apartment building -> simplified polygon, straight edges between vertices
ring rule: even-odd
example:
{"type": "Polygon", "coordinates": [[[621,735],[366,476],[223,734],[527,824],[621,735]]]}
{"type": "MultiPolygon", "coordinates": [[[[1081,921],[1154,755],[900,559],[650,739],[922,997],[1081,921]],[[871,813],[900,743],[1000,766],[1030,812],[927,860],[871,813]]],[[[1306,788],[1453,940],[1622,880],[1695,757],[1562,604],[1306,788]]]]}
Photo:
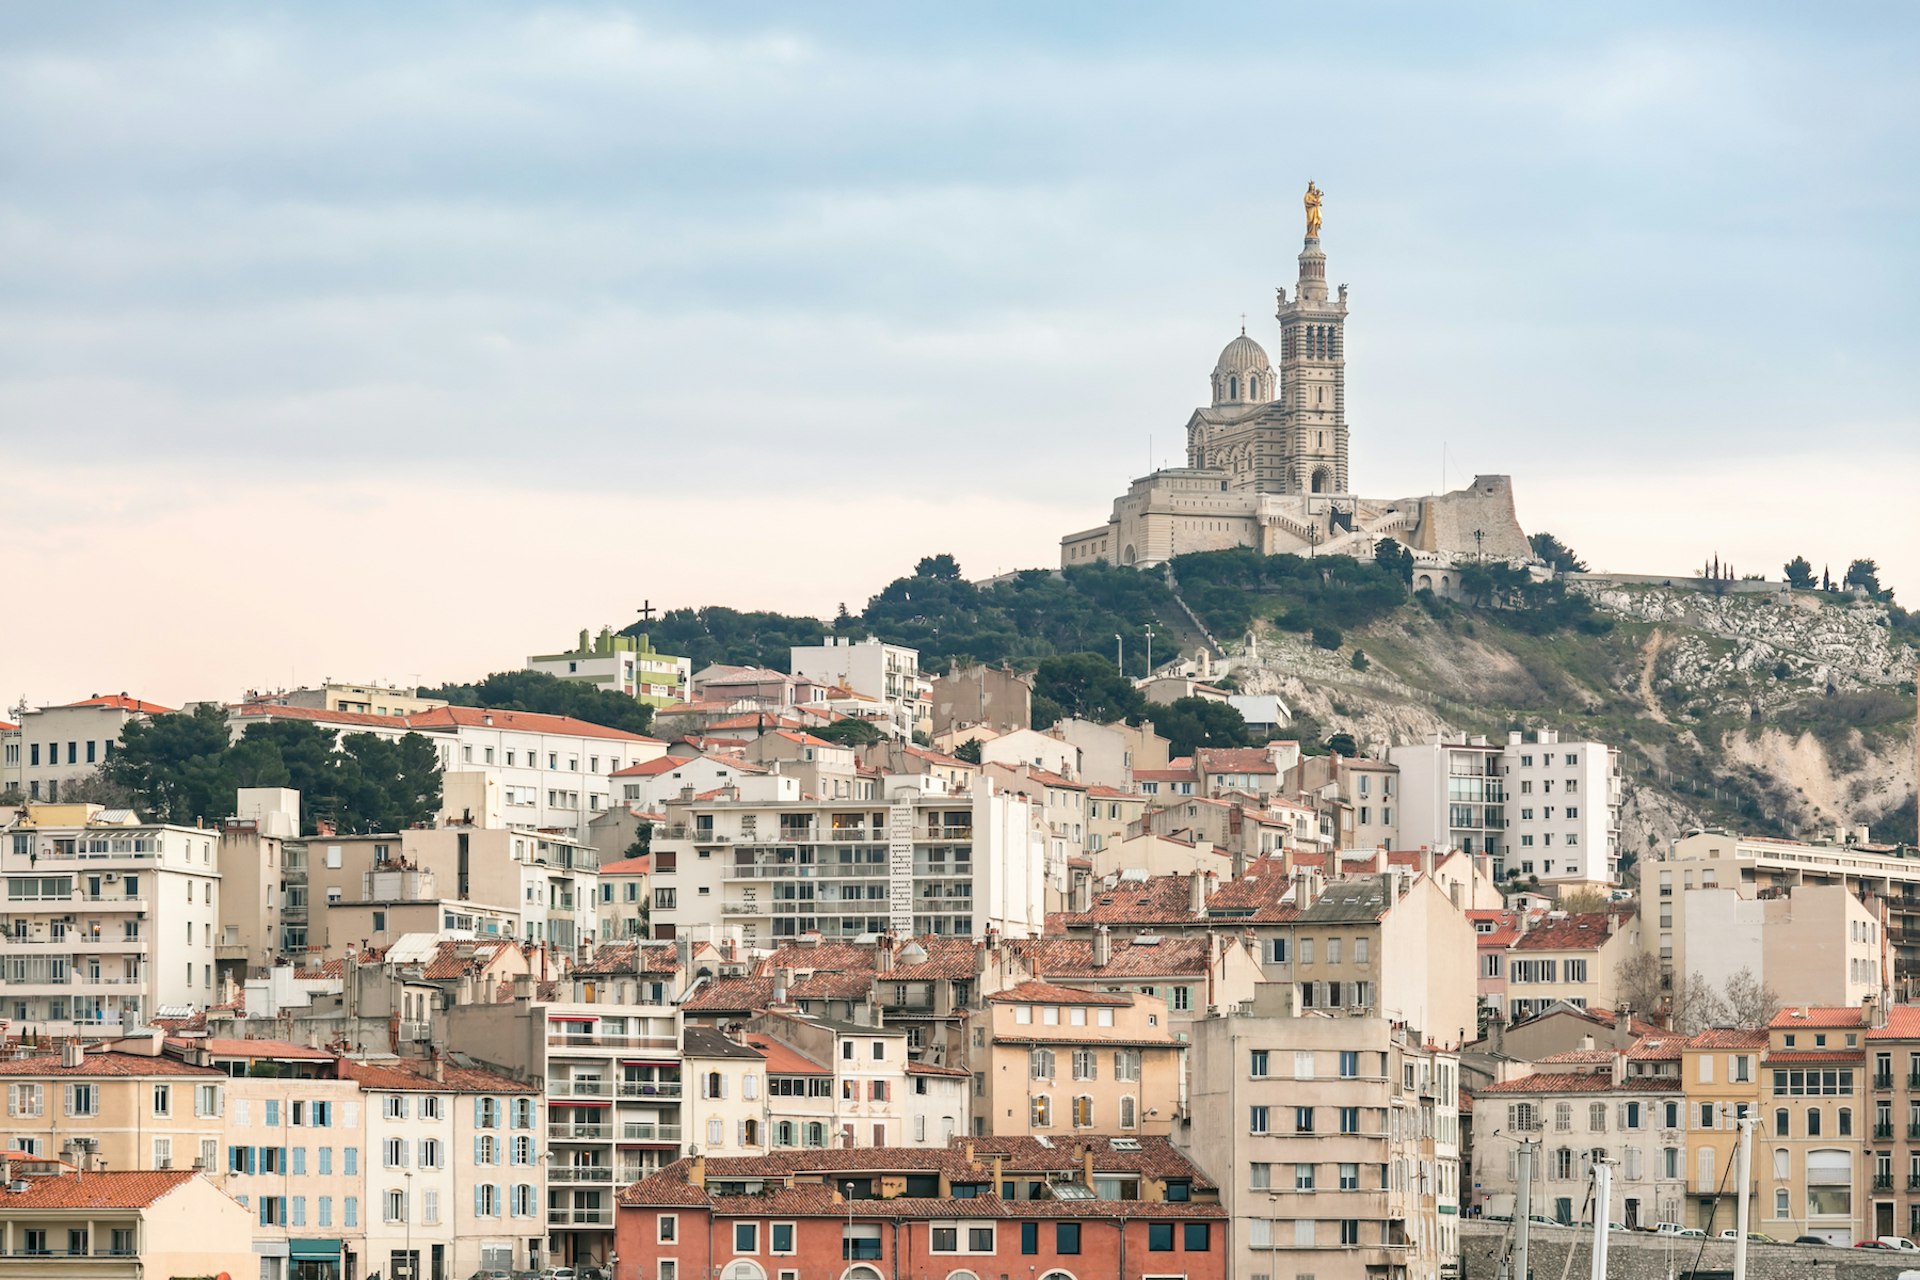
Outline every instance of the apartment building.
{"type": "Polygon", "coordinates": [[[648,635],[617,634],[604,626],[596,636],[583,629],[574,649],[553,654],[529,656],[526,669],[629,696],[649,705],[664,706],[687,699],[692,679],[691,660],[655,651],[648,635]]]}
{"type": "Polygon", "coordinates": [[[539,1090],[532,1084],[475,1068],[450,1065],[437,1053],[425,1061],[342,1062],[342,1071],[362,1095],[364,1110],[363,1268],[387,1276],[413,1276],[425,1280],[460,1280],[482,1270],[539,1270],[547,1261],[546,1212],[549,1179],[565,1184],[575,1170],[548,1160],[539,1090]]]}
{"type": "Polygon", "coordinates": [[[1091,784],[1126,792],[1131,792],[1134,769],[1166,769],[1170,758],[1169,740],[1155,732],[1151,720],[1135,727],[1122,722],[1104,724],[1068,716],[1056,723],[1050,731],[1079,750],[1081,766],[1080,779],[1091,784]]]}
{"type": "Polygon", "coordinates": [[[440,826],[379,835],[314,837],[305,843],[307,895],[320,921],[310,935],[312,943],[333,953],[382,931],[388,935],[475,925],[443,923],[447,911],[496,919],[506,912],[514,922],[511,937],[571,951],[595,939],[599,924],[599,850],[568,836],[501,827],[440,826]],[[405,902],[433,902],[424,920],[401,920],[395,912],[383,912],[378,924],[363,911],[336,922],[333,909],[368,903],[368,910],[405,902]]]}
{"type": "Polygon", "coordinates": [[[620,1193],[619,1256],[642,1277],[760,1280],[778,1274],[794,1280],[878,1280],[897,1275],[963,1277],[1019,1274],[1037,1280],[1181,1275],[1189,1280],[1227,1280],[1226,1218],[1209,1180],[1162,1139],[1091,1139],[1068,1147],[1023,1140],[958,1140],[945,1150],[883,1149],[800,1151],[753,1159],[696,1157],[679,1162],[620,1193]]]}
{"type": "Polygon", "coordinates": [[[420,696],[415,687],[328,681],[319,685],[269,692],[248,690],[242,702],[383,717],[402,717],[421,713],[448,705],[445,700],[420,696]]]}
{"type": "Polygon", "coordinates": [[[221,874],[213,859],[217,834],[209,830],[140,822],[130,811],[107,811],[96,805],[28,805],[12,825],[0,830],[0,872],[7,885],[0,907],[0,959],[7,980],[0,988],[0,1012],[16,1030],[55,1035],[114,1036],[145,1025],[164,1010],[190,1011],[216,1002],[215,948],[221,874]]]}
{"type": "Polygon", "coordinates": [[[1873,1167],[1867,1192],[1872,1234],[1913,1236],[1920,1231],[1920,1006],[1901,1005],[1886,1009],[1867,1032],[1873,1112],[1873,1167]]]}
{"type": "Polygon", "coordinates": [[[1542,728],[1530,737],[1511,731],[1497,763],[1507,795],[1504,838],[1510,867],[1526,877],[1538,875],[1543,882],[1607,887],[1617,883],[1619,815],[1622,792],[1617,750],[1599,742],[1562,742],[1557,731],[1542,728]]]}
{"type": "Polygon", "coordinates": [[[0,1078],[6,1089],[5,1130],[9,1149],[77,1164],[97,1159],[112,1170],[198,1170],[218,1179],[224,1170],[224,1143],[228,1077],[211,1066],[194,1065],[163,1054],[160,1034],[156,1032],[113,1050],[85,1048],[69,1040],[58,1053],[0,1057],[0,1078]]]}
{"type": "Polygon", "coordinates": [[[888,644],[871,637],[862,641],[830,636],[820,645],[790,647],[790,669],[795,677],[836,685],[884,705],[886,715],[897,736],[909,740],[915,733],[932,734],[932,695],[930,679],[921,674],[917,649],[888,644]]]}
{"type": "Polygon", "coordinates": [[[1478,735],[1451,742],[1438,735],[1430,735],[1423,743],[1390,747],[1389,761],[1400,773],[1399,844],[1411,847],[1422,846],[1491,855],[1497,879],[1516,869],[1506,840],[1508,792],[1499,766],[1502,747],[1478,735]]]}
{"type": "Polygon", "coordinates": [[[248,977],[264,974],[283,958],[304,955],[308,944],[309,903],[306,876],[306,843],[300,839],[300,797],[298,791],[280,788],[243,788],[236,793],[235,816],[221,823],[214,861],[220,876],[220,910],[215,948],[216,975],[243,983],[248,977]]]}
{"type": "MultiPolygon", "coordinates": [[[[1770,1224],[1783,1236],[1816,1235],[1845,1247],[1860,1237],[1871,1219],[1866,1209],[1867,1178],[1884,1176],[1887,1183],[1872,1190],[1891,1201],[1891,1173],[1880,1174],[1882,1154],[1890,1171],[1890,1134],[1869,1146],[1866,1038],[1870,1026],[1861,1009],[1794,1006],[1783,1009],[1768,1025],[1768,1046],[1763,1055],[1770,1158],[1755,1170],[1755,1191],[1771,1202],[1770,1224]]],[[[1704,1160],[1697,1155],[1696,1180],[1708,1171],[1704,1160]]]]}
{"type": "Polygon", "coordinates": [[[1560,1002],[1578,1008],[1614,1008],[1619,987],[1618,967],[1641,951],[1638,918],[1630,912],[1570,913],[1554,911],[1537,921],[1523,912],[1516,916],[1514,934],[1504,957],[1506,997],[1505,1015],[1509,1021],[1522,1021],[1560,1002]]]}
{"type": "Polygon", "coordinates": [[[686,1025],[682,1034],[683,1077],[692,1084],[687,1090],[685,1106],[688,1140],[709,1156],[759,1155],[770,1146],[768,1115],[774,1101],[768,1096],[768,1055],[747,1041],[743,1024],[734,1024],[727,1028],[686,1025]]]}
{"type": "Polygon", "coordinates": [[[1046,858],[1049,867],[1065,868],[1071,860],[1083,857],[1086,850],[1088,785],[1066,776],[1023,763],[1012,765],[990,762],[983,766],[984,777],[999,792],[1038,801],[1038,811],[1047,835],[1046,858]]]}
{"type": "Polygon", "coordinates": [[[1489,1213],[1514,1213],[1519,1143],[1535,1143],[1532,1212],[1569,1225],[1589,1223],[1599,1209],[1589,1203],[1588,1189],[1593,1162],[1606,1159],[1615,1165],[1614,1200],[1604,1207],[1608,1220],[1647,1230],[1660,1222],[1681,1222],[1686,1186],[1686,1133],[1681,1080],[1677,1072],[1632,1074],[1627,1054],[1617,1051],[1574,1051],[1539,1061],[1533,1073],[1485,1086],[1476,1093],[1473,1116],[1475,1204],[1489,1213]]]}
{"type": "Polygon", "coordinates": [[[123,694],[96,695],[74,703],[23,710],[17,728],[18,758],[0,781],[0,790],[17,787],[26,801],[59,802],[61,788],[93,775],[118,747],[127,723],[170,713],[172,709],[123,694]]]}
{"type": "Polygon", "coordinates": [[[1184,1048],[1169,1029],[1166,1000],[1141,995],[1087,991],[1036,980],[1019,983],[988,997],[983,1050],[973,1078],[979,1107],[974,1116],[974,1136],[1043,1135],[1063,1139],[1082,1134],[1169,1135],[1181,1104],[1184,1048]]]}
{"type": "MultiPolygon", "coordinates": [[[[1732,1174],[1741,1118],[1751,1115],[1765,1119],[1766,1078],[1761,1064],[1769,1046],[1766,1029],[1710,1028],[1690,1038],[1662,1037],[1681,1044],[1683,1098],[1681,1115],[1686,1151],[1683,1155],[1684,1215],[1665,1219],[1717,1233],[1736,1222],[1738,1186],[1732,1174]]],[[[1764,1122],[1755,1130],[1749,1191],[1752,1228],[1769,1235],[1784,1227],[1790,1212],[1777,1198],[1770,1207],[1762,1191],[1762,1175],[1770,1160],[1769,1127],[1764,1122]]]]}
{"type": "Polygon", "coordinates": [[[448,1049],[516,1080],[545,1085],[544,1149],[548,1154],[548,1187],[545,1210],[551,1262],[577,1266],[604,1262],[612,1246],[614,1188],[645,1175],[677,1155],[682,1143],[684,1090],[676,965],[660,972],[635,964],[624,974],[576,974],[551,986],[517,978],[511,1002],[455,1005],[446,1014],[448,1049]]]}
{"type": "Polygon", "coordinates": [[[1459,1067],[1457,1055],[1433,1049],[1418,1030],[1384,1018],[1310,1013],[1294,1017],[1285,990],[1263,986],[1254,1001],[1199,1023],[1191,1047],[1192,1104],[1180,1141],[1197,1165],[1227,1174],[1220,1196],[1232,1220],[1230,1274],[1260,1280],[1305,1275],[1346,1280],[1374,1277],[1457,1275],[1460,1194],[1459,1067]]]}
{"type": "Polygon", "coordinates": [[[887,777],[883,798],[865,803],[808,799],[795,778],[771,775],[741,779],[717,796],[670,802],[653,839],[653,927],[656,938],[727,927],[749,947],[768,946],[815,931],[831,941],[870,934],[1019,937],[1041,932],[1050,875],[1041,807],[1036,800],[999,793],[984,783],[970,793],[952,794],[936,776],[887,777]]]}
{"type": "MultiPolygon", "coordinates": [[[[827,1113],[828,1139],[844,1147],[902,1145],[906,1142],[909,1086],[906,1030],[881,1023],[838,1020],[777,1005],[747,1021],[747,1030],[751,1043],[778,1043],[810,1062],[831,1067],[831,1111],[827,1113]]],[[[798,1135],[811,1138],[816,1109],[810,1105],[796,1115],[779,1106],[769,1113],[795,1122],[798,1135]]]]}
{"type": "Polygon", "coordinates": [[[247,1247],[248,1217],[246,1210],[192,1171],[54,1170],[37,1163],[6,1160],[0,1174],[8,1191],[0,1198],[0,1280],[43,1280],[50,1276],[84,1277],[88,1280],[141,1280],[153,1276],[254,1275],[259,1266],[247,1247]]]}
{"type": "Polygon", "coordinates": [[[1400,848],[1397,816],[1399,780],[1397,767],[1389,762],[1333,754],[1303,757],[1289,770],[1283,782],[1283,791],[1309,799],[1321,816],[1323,831],[1337,849],[1400,848]]]}
{"type": "Polygon", "coordinates": [[[1642,929],[1643,946],[1658,959],[1664,978],[1681,975],[1719,990],[1743,969],[1772,988],[1783,1002],[1834,1006],[1857,1005],[1869,998],[1884,1001],[1893,984],[1889,968],[1890,944],[1906,936],[1904,928],[1889,929],[1895,898],[1868,884],[1841,880],[1763,884],[1760,876],[1744,877],[1738,865],[1711,858],[1650,866],[1647,906],[1654,927],[1642,929]],[[1706,939],[1705,946],[1689,947],[1690,938],[1706,939]]]}

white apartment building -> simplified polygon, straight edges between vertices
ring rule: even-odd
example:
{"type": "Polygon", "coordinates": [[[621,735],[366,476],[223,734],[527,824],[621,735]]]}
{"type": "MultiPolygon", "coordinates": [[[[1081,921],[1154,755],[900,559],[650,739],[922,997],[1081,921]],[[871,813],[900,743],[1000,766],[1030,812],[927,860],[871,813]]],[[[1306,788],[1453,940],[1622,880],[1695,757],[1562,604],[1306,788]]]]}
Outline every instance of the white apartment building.
{"type": "Polygon", "coordinates": [[[6,980],[0,987],[0,1012],[15,1033],[30,1030],[43,1034],[113,1036],[144,1025],[161,1011],[202,1009],[216,1000],[215,949],[220,874],[214,860],[215,831],[139,822],[129,811],[104,811],[94,805],[29,805],[20,819],[0,833],[0,868],[6,883],[0,907],[0,956],[6,980]]]}
{"type": "Polygon", "coordinates": [[[343,1062],[343,1068],[364,1092],[364,1267],[385,1276],[453,1280],[481,1271],[539,1270],[548,1258],[545,1224],[549,1164],[539,1091],[532,1085],[479,1069],[450,1066],[437,1056],[425,1063],[343,1062]]]}
{"type": "Polygon", "coordinates": [[[19,749],[6,755],[6,773],[0,776],[0,791],[17,787],[26,801],[59,801],[61,787],[94,774],[118,747],[122,731],[129,721],[169,713],[171,709],[122,694],[98,695],[71,704],[22,710],[16,739],[10,735],[8,744],[19,749]]]}
{"type": "Polygon", "coordinates": [[[388,717],[416,714],[447,705],[445,700],[420,696],[414,687],[327,681],[320,685],[272,692],[248,691],[244,702],[259,703],[388,717]]]}
{"type": "Polygon", "coordinates": [[[792,776],[742,777],[719,798],[667,803],[665,825],[656,828],[652,846],[652,925],[657,938],[734,926],[744,946],[767,946],[814,931],[833,939],[870,934],[1026,937],[1043,930],[1047,884],[1065,868],[1049,868],[1041,800],[1000,793],[983,779],[970,792],[950,793],[940,776],[889,776],[882,779],[883,800],[829,801],[806,798],[792,776]]]}
{"type": "Polygon", "coordinates": [[[764,1156],[769,1148],[766,1055],[747,1042],[743,1034],[715,1027],[685,1026],[682,1035],[687,1140],[707,1156],[764,1156]]]}
{"type": "Polygon", "coordinates": [[[1458,1275],[1460,1179],[1459,1057],[1423,1045],[1418,1031],[1381,1018],[1291,1014],[1283,989],[1265,986],[1253,1002],[1196,1023],[1190,1056],[1191,1118],[1176,1139],[1201,1168],[1221,1171],[1221,1200],[1234,1220],[1228,1274],[1264,1280],[1310,1275],[1320,1280],[1368,1280],[1380,1276],[1432,1277],[1458,1275]]]}
{"type": "Polygon", "coordinates": [[[530,656],[526,668],[567,680],[589,683],[603,690],[620,693],[657,707],[686,699],[692,678],[691,660],[655,651],[646,635],[617,634],[604,626],[596,636],[582,629],[576,649],[560,653],[530,656]]]}
{"type": "Polygon", "coordinates": [[[1598,742],[1562,742],[1556,730],[1538,730],[1530,740],[1512,731],[1497,762],[1506,795],[1504,836],[1508,869],[1517,869],[1524,878],[1537,874],[1544,883],[1610,885],[1616,882],[1618,870],[1618,830],[1621,789],[1617,750],[1598,742]]]}
{"type": "Polygon", "coordinates": [[[1608,885],[1617,878],[1618,815],[1621,796],[1617,751],[1601,742],[1561,742],[1555,730],[1538,730],[1531,738],[1514,731],[1501,744],[1476,736],[1453,742],[1431,734],[1424,743],[1392,747],[1388,757],[1400,772],[1399,843],[1404,847],[1427,846],[1493,855],[1496,879],[1515,873],[1565,885],[1608,885]]]}
{"type": "Polygon", "coordinates": [[[920,673],[918,651],[908,647],[886,644],[873,637],[860,642],[829,636],[823,645],[793,646],[790,652],[791,675],[845,686],[857,694],[884,702],[897,733],[908,738],[915,732],[932,733],[931,681],[920,673]]]}

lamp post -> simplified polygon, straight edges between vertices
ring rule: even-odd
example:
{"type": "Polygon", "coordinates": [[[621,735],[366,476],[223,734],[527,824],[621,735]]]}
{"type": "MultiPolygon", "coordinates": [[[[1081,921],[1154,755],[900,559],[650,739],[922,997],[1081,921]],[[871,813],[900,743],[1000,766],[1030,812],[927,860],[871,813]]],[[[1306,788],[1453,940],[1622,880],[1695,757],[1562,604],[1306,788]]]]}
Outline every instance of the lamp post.
{"type": "Polygon", "coordinates": [[[415,1280],[417,1269],[414,1264],[411,1242],[411,1229],[414,1206],[411,1194],[412,1170],[408,1170],[404,1173],[405,1185],[405,1219],[406,1233],[405,1274],[408,1280],[415,1280]]]}
{"type": "Polygon", "coordinates": [[[1155,633],[1150,625],[1145,628],[1146,662],[1145,677],[1152,679],[1151,654],[1151,642],[1155,633]]]}
{"type": "Polygon", "coordinates": [[[1122,636],[1116,632],[1114,636],[1116,643],[1116,668],[1124,675],[1124,649],[1122,636]]]}

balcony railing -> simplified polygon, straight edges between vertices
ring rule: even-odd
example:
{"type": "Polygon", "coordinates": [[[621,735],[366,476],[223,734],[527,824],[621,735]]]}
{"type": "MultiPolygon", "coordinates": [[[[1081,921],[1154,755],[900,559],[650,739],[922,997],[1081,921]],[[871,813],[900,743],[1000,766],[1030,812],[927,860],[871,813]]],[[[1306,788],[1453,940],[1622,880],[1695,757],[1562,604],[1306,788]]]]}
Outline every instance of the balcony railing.
{"type": "Polygon", "coordinates": [[[549,1182],[555,1184],[573,1184],[586,1183],[609,1184],[613,1181],[613,1171],[610,1167],[588,1166],[556,1166],[549,1169],[549,1182]]]}
{"type": "Polygon", "coordinates": [[[599,1209],[550,1209],[547,1213],[547,1220],[550,1226],[612,1226],[612,1211],[609,1207],[599,1209]]]}
{"type": "Polygon", "coordinates": [[[1872,1189],[1878,1191],[1888,1191],[1893,1188],[1894,1180],[1891,1174],[1875,1174],[1872,1181],[1872,1189]]]}
{"type": "Polygon", "coordinates": [[[679,1143],[683,1127],[676,1123],[626,1122],[621,1125],[621,1140],[627,1142],[666,1142],[679,1143]]]}
{"type": "Polygon", "coordinates": [[[549,1082],[548,1097],[558,1099],[574,1097],[609,1098],[659,1098],[678,1099],[682,1093],[682,1083],[675,1081],[647,1082],[578,1081],[549,1082]]]}
{"type": "Polygon", "coordinates": [[[10,1251],[0,1251],[0,1256],[41,1259],[49,1262],[93,1258],[132,1258],[138,1256],[138,1250],[105,1248],[96,1250],[46,1249],[17,1248],[10,1251]]]}
{"type": "Polygon", "coordinates": [[[1873,1076],[1873,1088],[1880,1090],[1890,1090],[1893,1086],[1893,1076],[1891,1072],[1877,1073],[1873,1076]]]}
{"type": "Polygon", "coordinates": [[[1907,1189],[1910,1191],[1920,1190],[1920,1173],[1910,1173],[1907,1182],[1907,1189]]]}
{"type": "Polygon", "coordinates": [[[1876,1123],[1873,1128],[1874,1139],[1881,1140],[1891,1139],[1894,1134],[1894,1126],[1890,1123],[1876,1123]]]}
{"type": "Polygon", "coordinates": [[[873,1261],[883,1258],[882,1241],[878,1239],[843,1239],[843,1259],[853,1261],[873,1261]]]}
{"type": "Polygon", "coordinates": [[[550,1048],[666,1049],[671,1050],[678,1048],[678,1040],[672,1034],[652,1035],[586,1035],[561,1033],[548,1035],[547,1043],[550,1048]]]}
{"type": "Polygon", "coordinates": [[[611,1138],[611,1126],[596,1124],[556,1124],[549,1127],[548,1136],[550,1141],[603,1141],[611,1138]]]}

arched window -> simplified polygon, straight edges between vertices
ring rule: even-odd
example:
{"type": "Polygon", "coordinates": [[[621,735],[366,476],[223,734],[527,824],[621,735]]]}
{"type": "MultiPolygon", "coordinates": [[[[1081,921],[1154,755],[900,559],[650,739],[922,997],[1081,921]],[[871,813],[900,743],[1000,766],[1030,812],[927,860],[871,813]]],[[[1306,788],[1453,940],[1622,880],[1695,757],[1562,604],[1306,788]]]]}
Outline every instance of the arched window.
{"type": "Polygon", "coordinates": [[[725,1267],[720,1273],[721,1280],[766,1280],[766,1272],[759,1264],[748,1259],[736,1259],[725,1267]]]}
{"type": "Polygon", "coordinates": [[[1075,1280],[1075,1277],[1069,1272],[1062,1270],[1052,1270],[1042,1276],[1040,1280],[1075,1280]]]}
{"type": "Polygon", "coordinates": [[[842,1274],[841,1280],[883,1280],[881,1273],[875,1268],[865,1265],[857,1265],[850,1268],[842,1274]]]}
{"type": "Polygon", "coordinates": [[[1790,1216],[1790,1204],[1789,1191],[1784,1188],[1776,1189],[1774,1201],[1774,1218],[1784,1218],[1790,1216]]]}
{"type": "Polygon", "coordinates": [[[746,1119],[743,1124],[743,1146],[756,1146],[760,1145],[759,1121],[755,1119],[746,1119]]]}
{"type": "Polygon", "coordinates": [[[1030,1123],[1036,1127],[1051,1127],[1051,1104],[1049,1095],[1037,1094],[1030,1099],[1030,1123]]]}
{"type": "Polygon", "coordinates": [[[1820,1136],[1822,1131],[1821,1120],[1821,1110],[1817,1107],[1810,1107],[1806,1114],[1806,1134],[1810,1137],[1820,1136]]]}
{"type": "Polygon", "coordinates": [[[722,1146],[724,1142],[724,1121],[717,1117],[709,1120],[708,1126],[707,1141],[710,1148],[722,1146]]]}
{"type": "Polygon", "coordinates": [[[825,1143],[825,1131],[824,1124],[820,1122],[810,1122],[807,1127],[807,1147],[823,1147],[825,1143]]]}
{"type": "Polygon", "coordinates": [[[775,1130],[775,1142],[777,1146],[790,1147],[794,1145],[794,1127],[791,1121],[782,1121],[777,1124],[775,1130]]]}
{"type": "Polygon", "coordinates": [[[724,1098],[724,1078],[721,1072],[715,1071],[707,1073],[706,1080],[706,1089],[703,1096],[710,1098],[724,1098]]]}
{"type": "Polygon", "coordinates": [[[1239,399],[1238,384],[1238,380],[1236,376],[1230,375],[1228,381],[1228,398],[1234,400],[1239,399]]]}
{"type": "Polygon", "coordinates": [[[1774,1125],[1773,1134],[1777,1137],[1789,1136],[1790,1123],[1788,1110],[1784,1108],[1777,1108],[1774,1113],[1774,1125]]]}
{"type": "Polygon", "coordinates": [[[969,1270],[955,1270],[947,1275],[946,1280],[978,1280],[977,1275],[969,1270]]]}

